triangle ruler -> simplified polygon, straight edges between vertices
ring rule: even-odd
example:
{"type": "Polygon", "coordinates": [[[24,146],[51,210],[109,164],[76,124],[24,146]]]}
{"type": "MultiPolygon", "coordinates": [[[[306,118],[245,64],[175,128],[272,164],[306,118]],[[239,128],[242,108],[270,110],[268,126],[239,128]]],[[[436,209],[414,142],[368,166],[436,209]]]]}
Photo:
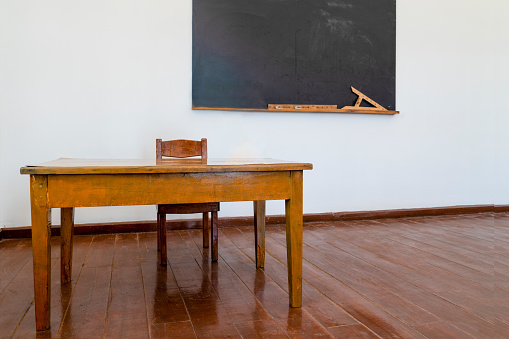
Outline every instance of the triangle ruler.
{"type": "Polygon", "coordinates": [[[345,106],[341,109],[364,110],[382,111],[386,111],[388,110],[358,90],[351,86],[352,91],[356,94],[358,95],[357,101],[356,102],[354,106],[345,106]],[[374,106],[372,107],[368,107],[360,106],[360,105],[363,100],[364,100],[370,104],[374,106]]]}

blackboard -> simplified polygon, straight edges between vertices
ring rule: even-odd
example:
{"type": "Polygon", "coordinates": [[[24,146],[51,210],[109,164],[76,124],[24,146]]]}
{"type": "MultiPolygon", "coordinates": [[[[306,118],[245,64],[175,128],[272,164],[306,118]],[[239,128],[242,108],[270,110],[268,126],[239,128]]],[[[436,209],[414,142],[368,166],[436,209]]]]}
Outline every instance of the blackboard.
{"type": "Polygon", "coordinates": [[[353,104],[358,96],[351,91],[351,85],[389,110],[395,110],[396,0],[193,0],[192,99],[194,108],[221,108],[266,110],[268,104],[336,105],[340,107],[353,104]]]}

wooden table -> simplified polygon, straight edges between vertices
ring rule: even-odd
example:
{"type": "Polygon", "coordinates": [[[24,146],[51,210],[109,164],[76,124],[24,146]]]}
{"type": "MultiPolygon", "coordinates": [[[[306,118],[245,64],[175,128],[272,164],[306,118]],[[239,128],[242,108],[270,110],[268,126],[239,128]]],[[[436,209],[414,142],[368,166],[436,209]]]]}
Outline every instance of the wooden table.
{"type": "MultiPolygon", "coordinates": [[[[71,281],[73,221],[74,207],[139,205],[243,201],[285,200],[287,251],[289,290],[289,302],[292,307],[300,307],[302,303],[302,235],[303,213],[303,170],[312,170],[312,164],[291,162],[269,159],[212,159],[112,160],[60,159],[34,166],[21,167],[21,174],[30,174],[30,183],[36,326],[37,330],[48,330],[50,325],[51,248],[50,244],[51,208],[61,208],[61,282],[71,281]]],[[[259,233],[257,240],[257,261],[263,261],[264,235],[259,233]]],[[[265,209],[255,202],[255,208],[258,212],[257,219],[264,218],[265,209]]]]}

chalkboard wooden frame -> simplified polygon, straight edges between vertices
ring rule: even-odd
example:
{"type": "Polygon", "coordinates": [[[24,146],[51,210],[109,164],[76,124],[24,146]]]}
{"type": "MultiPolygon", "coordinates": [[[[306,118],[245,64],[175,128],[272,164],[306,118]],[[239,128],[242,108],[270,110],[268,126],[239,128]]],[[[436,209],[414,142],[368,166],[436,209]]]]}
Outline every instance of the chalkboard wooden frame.
{"type": "MultiPolygon", "coordinates": [[[[193,109],[268,111],[268,105],[296,105],[303,111],[395,114],[395,100],[396,0],[193,0],[193,86],[192,91],[193,109]],[[387,109],[382,111],[367,108],[370,104],[365,101],[356,109],[350,108],[360,96],[350,90],[352,86],[387,109]],[[328,109],[318,109],[309,105],[328,105],[328,109]],[[341,109],[346,106],[351,109],[341,109]]],[[[296,111],[295,106],[281,110],[296,111]]]]}

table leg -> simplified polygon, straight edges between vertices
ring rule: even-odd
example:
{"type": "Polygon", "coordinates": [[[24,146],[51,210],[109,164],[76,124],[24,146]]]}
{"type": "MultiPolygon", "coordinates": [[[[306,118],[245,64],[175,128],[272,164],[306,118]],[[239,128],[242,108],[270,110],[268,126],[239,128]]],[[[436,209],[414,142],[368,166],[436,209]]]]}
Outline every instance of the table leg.
{"type": "Polygon", "coordinates": [[[39,175],[32,175],[30,188],[31,194],[31,209],[32,231],[33,266],[36,330],[48,330],[50,326],[50,313],[51,269],[51,249],[50,245],[51,225],[51,210],[47,206],[47,176],[39,175]]]}
{"type": "Polygon", "coordinates": [[[256,267],[259,268],[263,268],[265,259],[265,223],[266,207],[266,203],[263,199],[263,201],[253,201],[254,209],[254,231],[255,235],[256,267]]]}
{"type": "Polygon", "coordinates": [[[203,248],[208,248],[209,246],[209,241],[210,243],[209,236],[210,231],[209,226],[209,212],[205,212],[204,214],[203,212],[202,223],[203,221],[202,228],[202,232],[203,248]]]}
{"type": "Polygon", "coordinates": [[[218,261],[218,215],[217,211],[213,211],[212,213],[211,211],[211,237],[212,241],[211,248],[211,261],[216,262],[218,261]]]}
{"type": "Polygon", "coordinates": [[[73,247],[74,225],[74,208],[61,208],[61,228],[60,232],[61,236],[61,282],[64,283],[71,281],[73,247]]]}
{"type": "Polygon", "coordinates": [[[303,205],[303,171],[291,171],[291,198],[285,201],[286,223],[287,256],[288,270],[289,293],[290,305],[293,307],[302,307],[302,249],[303,205]]]}

